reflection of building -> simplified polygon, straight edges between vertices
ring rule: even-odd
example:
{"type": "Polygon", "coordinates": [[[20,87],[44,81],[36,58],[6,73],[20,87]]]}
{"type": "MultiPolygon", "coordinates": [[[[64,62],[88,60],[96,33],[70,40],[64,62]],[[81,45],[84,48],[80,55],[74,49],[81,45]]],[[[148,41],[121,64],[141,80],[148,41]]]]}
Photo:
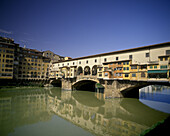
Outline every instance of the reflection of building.
{"type": "Polygon", "coordinates": [[[108,136],[113,135],[138,135],[144,130],[151,126],[159,120],[162,120],[166,115],[166,114],[153,110],[139,102],[138,100],[126,99],[114,99],[98,100],[94,95],[94,93],[86,93],[88,92],[81,93],[69,91],[61,91],[54,88],[47,88],[47,90],[43,89],[28,89],[20,91],[14,90],[11,92],[7,92],[1,93],[0,100],[0,131],[3,135],[7,135],[12,132],[16,128],[25,125],[29,124],[33,124],[44,121],[49,121],[53,114],[59,116],[72,123],[85,129],[96,135],[104,135],[108,136]],[[145,120],[142,119],[145,118],[145,120]]]}
{"type": "Polygon", "coordinates": [[[107,136],[114,135],[135,135],[139,134],[148,127],[144,125],[140,124],[137,123],[133,121],[127,120],[121,118],[121,114],[126,116],[130,114],[127,110],[120,106],[121,100],[120,98],[120,101],[114,100],[108,100],[110,99],[105,100],[105,104],[103,105],[99,105],[95,107],[91,107],[87,105],[85,105],[78,101],[74,98],[74,95],[76,96],[76,94],[71,95],[71,94],[66,91],[63,91],[61,95],[62,95],[61,98],[63,99],[57,99],[57,96],[49,96],[49,108],[55,113],[59,116],[67,120],[68,120],[74,124],[83,128],[87,130],[96,135],[109,135],[107,136]]]}
{"type": "Polygon", "coordinates": [[[48,95],[46,91],[42,90],[35,89],[31,90],[27,89],[28,90],[23,90],[19,92],[17,91],[19,90],[12,90],[12,92],[7,92],[1,93],[0,102],[0,129],[1,135],[7,135],[15,130],[14,129],[14,128],[25,125],[32,124],[42,121],[46,121],[50,119],[51,118],[51,114],[52,113],[48,112],[48,95]]]}

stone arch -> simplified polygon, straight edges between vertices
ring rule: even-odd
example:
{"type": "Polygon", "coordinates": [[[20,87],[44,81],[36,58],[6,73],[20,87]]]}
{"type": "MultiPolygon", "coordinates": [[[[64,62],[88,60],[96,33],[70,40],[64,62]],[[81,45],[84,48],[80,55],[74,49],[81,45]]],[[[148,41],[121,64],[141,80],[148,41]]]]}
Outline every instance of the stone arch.
{"type": "Polygon", "coordinates": [[[97,65],[94,65],[92,68],[92,75],[97,75],[97,65]]]}
{"type": "Polygon", "coordinates": [[[126,84],[125,81],[121,83],[125,85],[126,86],[122,86],[119,82],[119,90],[123,97],[139,98],[139,89],[140,89],[147,86],[152,85],[161,85],[170,86],[170,84],[167,82],[159,82],[161,83],[153,82],[145,82],[147,81],[143,82],[145,81],[139,82],[130,82],[126,84]]]}
{"type": "Polygon", "coordinates": [[[79,65],[77,72],[78,75],[82,75],[83,73],[83,68],[80,66],[79,65]]]}
{"type": "Polygon", "coordinates": [[[91,91],[95,91],[95,86],[97,82],[98,84],[98,81],[92,80],[80,80],[78,81],[73,84],[72,83],[72,87],[73,91],[74,89],[78,90],[91,91]]]}
{"type": "Polygon", "coordinates": [[[84,69],[84,75],[90,75],[91,74],[90,69],[89,65],[88,67],[87,65],[84,69]]]}
{"type": "Polygon", "coordinates": [[[59,79],[55,79],[50,81],[51,85],[53,85],[55,87],[61,87],[61,80],[59,79]]]}

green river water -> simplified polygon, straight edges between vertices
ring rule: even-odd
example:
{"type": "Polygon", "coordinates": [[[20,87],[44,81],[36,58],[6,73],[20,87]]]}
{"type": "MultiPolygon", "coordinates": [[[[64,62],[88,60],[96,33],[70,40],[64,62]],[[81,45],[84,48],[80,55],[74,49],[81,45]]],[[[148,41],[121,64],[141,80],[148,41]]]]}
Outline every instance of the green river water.
{"type": "MultiPolygon", "coordinates": [[[[158,108],[154,108],[152,104],[147,105],[147,100],[143,100],[147,95],[142,94],[141,99],[123,98],[115,98],[105,99],[103,94],[98,94],[94,92],[80,91],[69,91],[61,90],[61,88],[52,88],[20,88],[0,89],[0,136],[88,136],[92,135],[115,136],[133,136],[138,135],[145,130],[149,128],[157,122],[165,119],[169,116],[168,112],[158,108]]],[[[166,106],[170,103],[165,102],[166,106]]],[[[149,102],[154,102],[153,100],[149,100],[149,102]]],[[[165,103],[161,101],[161,104],[165,103]]],[[[157,103],[160,102],[158,99],[157,103]]]]}

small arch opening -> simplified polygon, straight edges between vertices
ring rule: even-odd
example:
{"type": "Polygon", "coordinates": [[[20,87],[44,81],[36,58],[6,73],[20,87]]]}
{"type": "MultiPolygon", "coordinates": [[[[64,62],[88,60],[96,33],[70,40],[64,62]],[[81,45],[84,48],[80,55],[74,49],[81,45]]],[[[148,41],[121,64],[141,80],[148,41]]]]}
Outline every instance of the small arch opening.
{"type": "Polygon", "coordinates": [[[92,68],[92,75],[97,75],[97,65],[94,65],[92,68]]]}
{"type": "Polygon", "coordinates": [[[87,65],[84,69],[84,75],[90,75],[91,74],[90,69],[89,65],[88,67],[87,65]]]}
{"type": "Polygon", "coordinates": [[[78,67],[77,73],[78,75],[82,75],[83,73],[83,68],[82,67],[78,67]]]}

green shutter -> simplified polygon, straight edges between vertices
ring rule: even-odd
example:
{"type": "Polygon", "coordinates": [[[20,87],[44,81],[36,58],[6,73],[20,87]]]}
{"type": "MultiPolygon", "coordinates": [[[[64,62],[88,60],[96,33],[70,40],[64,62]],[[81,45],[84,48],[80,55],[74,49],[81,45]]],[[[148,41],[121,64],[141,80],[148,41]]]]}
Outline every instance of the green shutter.
{"type": "Polygon", "coordinates": [[[150,70],[146,73],[167,73],[167,70],[150,70]]]}

